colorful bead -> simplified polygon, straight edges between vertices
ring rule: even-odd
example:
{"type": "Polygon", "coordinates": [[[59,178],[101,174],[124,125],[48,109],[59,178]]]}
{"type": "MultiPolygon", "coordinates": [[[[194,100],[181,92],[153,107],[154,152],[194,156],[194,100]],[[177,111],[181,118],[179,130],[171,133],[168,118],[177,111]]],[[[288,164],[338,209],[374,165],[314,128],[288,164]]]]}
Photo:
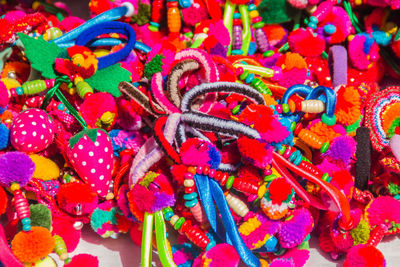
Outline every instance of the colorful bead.
{"type": "Polygon", "coordinates": [[[332,117],[328,117],[325,112],[321,117],[322,122],[329,126],[332,126],[336,124],[336,117],[334,114],[332,117]]]}
{"type": "Polygon", "coordinates": [[[185,179],[184,182],[184,186],[186,187],[190,187],[194,186],[194,181],[190,179],[185,179]]]}
{"type": "Polygon", "coordinates": [[[226,188],[229,189],[231,188],[235,179],[235,177],[233,176],[229,176],[229,177],[226,182],[226,188]]]}
{"type": "Polygon", "coordinates": [[[182,226],[182,225],[185,221],[186,220],[182,217],[181,217],[175,222],[174,227],[175,230],[179,230],[182,226]]]}

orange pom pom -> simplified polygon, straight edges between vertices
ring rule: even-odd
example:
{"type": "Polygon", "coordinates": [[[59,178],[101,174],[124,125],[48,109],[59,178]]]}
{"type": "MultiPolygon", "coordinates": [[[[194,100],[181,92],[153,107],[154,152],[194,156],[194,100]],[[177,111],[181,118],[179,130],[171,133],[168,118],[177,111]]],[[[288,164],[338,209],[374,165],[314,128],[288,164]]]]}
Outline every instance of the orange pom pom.
{"type": "Polygon", "coordinates": [[[41,227],[32,227],[31,231],[27,232],[22,231],[17,234],[14,238],[11,244],[12,250],[15,255],[21,262],[28,263],[35,262],[51,253],[55,245],[55,241],[53,237],[49,231],[45,228],[41,227]]]}

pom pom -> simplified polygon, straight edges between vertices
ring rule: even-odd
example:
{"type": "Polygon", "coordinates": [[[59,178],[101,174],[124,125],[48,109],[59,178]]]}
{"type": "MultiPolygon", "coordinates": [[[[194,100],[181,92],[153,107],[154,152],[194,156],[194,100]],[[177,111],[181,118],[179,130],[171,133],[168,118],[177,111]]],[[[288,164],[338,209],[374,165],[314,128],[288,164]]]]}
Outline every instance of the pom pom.
{"type": "Polygon", "coordinates": [[[5,210],[6,211],[8,200],[7,195],[3,188],[1,186],[0,189],[0,215],[4,214],[5,210]]]}
{"type": "Polygon", "coordinates": [[[221,154],[213,144],[206,142],[196,138],[190,138],[185,142],[183,143],[180,149],[181,158],[183,164],[187,165],[202,166],[208,166],[214,169],[217,169],[221,161],[221,154]]]}
{"type": "Polygon", "coordinates": [[[230,266],[235,267],[239,266],[240,258],[234,247],[228,244],[224,243],[223,244],[219,244],[215,246],[208,251],[203,255],[203,262],[209,262],[209,267],[230,266]]]}
{"type": "Polygon", "coordinates": [[[305,238],[311,231],[313,228],[313,219],[309,211],[304,208],[300,208],[302,209],[297,209],[293,211],[292,215],[283,224],[278,234],[278,238],[282,247],[287,248],[292,248],[301,244],[305,238]]]}
{"type": "Polygon", "coordinates": [[[38,155],[30,155],[31,160],[34,162],[35,166],[35,170],[33,174],[33,178],[42,179],[40,180],[46,181],[56,179],[60,176],[60,170],[57,164],[55,163],[51,160],[42,156],[38,155]]]}
{"type": "Polygon", "coordinates": [[[328,150],[324,155],[324,156],[329,157],[330,160],[334,162],[339,163],[338,165],[344,167],[349,166],[351,158],[354,154],[356,150],[356,143],[352,137],[346,136],[340,136],[332,140],[332,142],[328,150]]]}
{"type": "Polygon", "coordinates": [[[267,193],[273,204],[277,203],[280,204],[285,201],[286,202],[291,199],[291,194],[292,196],[293,192],[291,185],[287,182],[285,178],[275,178],[268,186],[268,191],[267,193]]]}
{"type": "Polygon", "coordinates": [[[10,186],[12,182],[17,182],[21,187],[25,186],[31,178],[35,170],[35,165],[31,159],[25,153],[19,152],[8,152],[0,157],[0,183],[6,186],[10,186]]]}
{"type": "Polygon", "coordinates": [[[0,124],[0,150],[7,148],[10,142],[10,132],[8,128],[3,124],[0,124]]]}
{"type": "Polygon", "coordinates": [[[51,213],[50,211],[45,205],[41,204],[33,204],[31,205],[30,206],[30,213],[31,225],[34,226],[40,226],[45,228],[51,231],[52,219],[51,213]]]}
{"type": "Polygon", "coordinates": [[[68,264],[64,266],[73,267],[83,267],[81,266],[90,267],[97,267],[99,266],[99,262],[97,257],[89,254],[79,254],[74,256],[69,264],[68,264]]]}
{"type": "Polygon", "coordinates": [[[348,47],[348,51],[350,60],[354,67],[360,70],[365,70],[371,67],[372,63],[377,61],[379,58],[379,47],[374,41],[372,37],[366,34],[357,34],[349,43],[348,47]]]}
{"type": "Polygon", "coordinates": [[[305,29],[299,28],[289,34],[288,42],[290,47],[292,51],[298,53],[303,56],[312,57],[320,56],[325,49],[325,41],[319,36],[314,36],[313,33],[305,29]]]}
{"type": "Polygon", "coordinates": [[[69,253],[74,251],[76,248],[80,240],[81,235],[81,231],[80,230],[76,230],[73,225],[69,220],[66,220],[61,218],[55,217],[52,221],[52,226],[53,228],[52,233],[58,235],[63,238],[67,248],[67,250],[69,253]]]}
{"type": "Polygon", "coordinates": [[[117,115],[117,107],[114,98],[111,94],[107,93],[95,93],[87,97],[86,96],[84,101],[80,107],[80,111],[84,120],[86,121],[89,127],[94,128],[102,128],[108,130],[114,125],[117,115]],[[101,103],[101,105],[98,104],[101,103]]]}
{"type": "Polygon", "coordinates": [[[90,185],[73,182],[65,184],[63,184],[60,188],[57,195],[57,201],[61,208],[67,212],[74,215],[86,215],[91,213],[96,207],[98,202],[98,198],[96,193],[92,191],[90,185]]]}
{"type": "Polygon", "coordinates": [[[262,140],[258,140],[249,138],[245,136],[242,136],[238,138],[237,142],[240,153],[245,162],[247,162],[263,170],[267,165],[269,165],[272,159],[272,155],[273,149],[270,145],[262,140]]]}
{"type": "Polygon", "coordinates": [[[372,226],[383,224],[387,222],[392,222],[396,224],[400,223],[400,201],[392,197],[388,196],[382,196],[374,199],[366,208],[366,216],[368,223],[372,226]]]}
{"type": "Polygon", "coordinates": [[[7,107],[9,100],[9,95],[8,90],[6,86],[3,82],[4,81],[0,81],[0,107],[4,109],[5,108],[7,107]]]}
{"type": "Polygon", "coordinates": [[[18,259],[22,262],[30,263],[38,261],[41,258],[45,257],[52,252],[55,244],[55,240],[51,234],[46,228],[34,226],[31,231],[27,232],[21,231],[16,235],[11,243],[11,247],[13,252],[18,259]]]}
{"type": "Polygon", "coordinates": [[[370,236],[370,227],[368,223],[364,220],[362,218],[357,226],[357,227],[351,230],[350,233],[354,241],[354,245],[363,244],[367,243],[368,240],[370,236]]]}
{"type": "Polygon", "coordinates": [[[354,247],[350,249],[344,262],[343,267],[365,267],[369,266],[374,267],[382,267],[386,266],[386,262],[384,257],[382,253],[376,248],[374,246],[361,244],[354,247]]]}

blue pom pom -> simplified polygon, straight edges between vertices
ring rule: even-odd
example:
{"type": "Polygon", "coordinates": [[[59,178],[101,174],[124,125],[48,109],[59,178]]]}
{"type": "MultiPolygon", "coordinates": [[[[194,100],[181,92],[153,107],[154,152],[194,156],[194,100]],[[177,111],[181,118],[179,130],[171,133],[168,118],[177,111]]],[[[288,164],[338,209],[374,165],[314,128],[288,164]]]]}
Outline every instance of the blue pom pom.
{"type": "Polygon", "coordinates": [[[4,149],[5,148],[9,145],[10,137],[10,132],[8,128],[3,124],[0,124],[0,149],[4,149]]]}
{"type": "Polygon", "coordinates": [[[209,145],[210,151],[209,149],[209,153],[210,161],[208,163],[210,164],[213,169],[218,169],[218,167],[221,161],[221,155],[219,151],[213,146],[209,145]]]}
{"type": "Polygon", "coordinates": [[[374,31],[372,34],[373,38],[378,45],[381,45],[386,46],[390,44],[391,38],[392,36],[383,31],[377,30],[379,31],[374,31]]]}

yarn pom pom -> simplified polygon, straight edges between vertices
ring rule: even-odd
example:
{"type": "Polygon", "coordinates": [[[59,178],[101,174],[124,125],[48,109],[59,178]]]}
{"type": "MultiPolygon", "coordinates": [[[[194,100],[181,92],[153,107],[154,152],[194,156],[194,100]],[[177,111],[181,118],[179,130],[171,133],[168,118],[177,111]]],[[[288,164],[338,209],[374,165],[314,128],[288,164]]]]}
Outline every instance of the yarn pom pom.
{"type": "Polygon", "coordinates": [[[31,178],[35,170],[35,165],[28,155],[24,153],[20,152],[8,152],[0,157],[0,183],[6,186],[10,186],[12,182],[17,182],[21,187],[25,186],[31,178]]]}
{"type": "Polygon", "coordinates": [[[34,204],[30,205],[30,213],[31,225],[34,226],[40,226],[45,228],[49,230],[50,231],[51,229],[52,219],[50,210],[44,205],[42,204],[34,204]]]}
{"type": "Polygon", "coordinates": [[[61,218],[55,217],[52,222],[52,226],[53,228],[52,233],[61,236],[66,244],[67,250],[69,253],[74,251],[79,243],[81,235],[81,231],[80,230],[76,230],[72,223],[68,220],[63,219],[61,218]]]}
{"type": "Polygon", "coordinates": [[[365,70],[371,67],[373,62],[376,62],[379,58],[379,47],[374,41],[373,37],[369,35],[365,34],[357,34],[349,43],[348,47],[348,51],[350,60],[354,67],[360,70],[365,70]]]}
{"type": "Polygon", "coordinates": [[[208,166],[217,169],[221,161],[221,154],[213,144],[201,140],[196,138],[190,138],[185,142],[183,143],[180,149],[181,157],[182,161],[185,165],[208,166]]]}
{"type": "Polygon", "coordinates": [[[339,136],[333,140],[328,150],[324,155],[324,156],[329,157],[330,161],[332,161],[338,165],[343,167],[343,168],[347,167],[350,163],[350,158],[354,155],[356,148],[356,144],[355,139],[349,136],[339,136]]]}
{"type": "Polygon", "coordinates": [[[392,222],[396,224],[400,223],[400,202],[396,199],[389,196],[382,196],[374,199],[366,208],[366,217],[370,225],[373,226],[377,225],[384,224],[388,221],[388,222],[392,222]]]}
{"type": "Polygon", "coordinates": [[[350,200],[352,197],[354,186],[354,177],[346,170],[341,170],[334,173],[333,172],[332,178],[330,182],[332,185],[336,187],[350,200]]]}
{"type": "Polygon", "coordinates": [[[209,262],[208,266],[211,267],[217,267],[224,266],[237,267],[240,261],[240,258],[234,247],[228,244],[224,243],[223,244],[219,244],[215,246],[208,251],[203,255],[203,262],[209,262]]]}
{"type": "Polygon", "coordinates": [[[276,258],[270,263],[269,267],[294,267],[296,266],[293,259],[280,258],[276,258]]]}
{"type": "Polygon", "coordinates": [[[0,187],[0,215],[1,215],[6,211],[8,200],[7,195],[2,187],[0,187]]]}
{"type": "Polygon", "coordinates": [[[384,257],[382,253],[375,247],[371,245],[361,244],[350,249],[344,262],[343,266],[346,267],[382,267],[386,266],[386,262],[384,257]]]}
{"type": "Polygon", "coordinates": [[[271,200],[273,204],[277,203],[280,204],[285,201],[290,200],[289,196],[291,196],[293,192],[291,185],[283,178],[276,178],[269,184],[268,189],[268,196],[271,200]]]}
{"type": "Polygon", "coordinates": [[[98,198],[96,193],[91,189],[90,185],[78,183],[72,182],[74,183],[68,183],[61,186],[58,192],[57,197],[57,201],[61,208],[67,212],[74,215],[79,215],[90,214],[96,207],[98,202],[98,198]]]}
{"type": "Polygon", "coordinates": [[[293,259],[294,263],[296,267],[301,267],[305,265],[310,256],[310,251],[306,249],[291,248],[293,249],[289,249],[285,254],[280,257],[282,258],[289,259],[293,259]]]}
{"type": "Polygon", "coordinates": [[[97,267],[99,266],[99,262],[97,257],[89,254],[78,254],[73,257],[70,263],[65,266],[72,267],[83,267],[81,266],[90,267],[97,267]]]}
{"type": "Polygon", "coordinates": [[[39,155],[33,154],[35,155],[30,155],[31,160],[35,163],[35,170],[33,174],[33,178],[42,179],[40,180],[47,181],[57,179],[60,175],[60,170],[57,164],[51,160],[45,157],[39,155]]]}
{"type": "Polygon", "coordinates": [[[289,219],[284,222],[278,234],[278,238],[282,247],[287,248],[292,248],[297,246],[301,244],[305,238],[311,231],[313,228],[313,219],[310,212],[306,208],[302,208],[294,211],[289,219]]]}
{"type": "Polygon", "coordinates": [[[243,160],[261,169],[263,169],[271,162],[273,149],[270,145],[262,140],[252,139],[245,136],[239,137],[237,142],[240,153],[242,156],[243,160]]]}
{"type": "Polygon", "coordinates": [[[117,115],[117,108],[116,104],[112,95],[108,93],[101,93],[96,93],[86,97],[84,101],[80,107],[80,111],[84,120],[86,121],[89,127],[94,128],[102,128],[108,130],[114,125],[117,115]],[[98,104],[101,103],[101,105],[98,104]]]}
{"type": "Polygon", "coordinates": [[[55,244],[55,240],[51,234],[46,228],[33,226],[29,232],[21,231],[16,235],[11,243],[12,250],[16,257],[22,262],[26,263],[30,263],[35,262],[44,257],[45,257],[52,252],[55,244]]]}
{"type": "Polygon", "coordinates": [[[291,51],[298,53],[303,56],[312,57],[320,56],[325,49],[325,43],[324,39],[317,35],[314,37],[313,33],[304,29],[300,28],[290,33],[288,40],[291,51]]]}
{"type": "MultiPolygon", "coordinates": [[[[8,104],[9,100],[9,96],[7,87],[5,85],[1,80],[0,83],[0,108],[5,109],[8,104]]],[[[1,111],[0,113],[2,113],[1,111]]]]}

